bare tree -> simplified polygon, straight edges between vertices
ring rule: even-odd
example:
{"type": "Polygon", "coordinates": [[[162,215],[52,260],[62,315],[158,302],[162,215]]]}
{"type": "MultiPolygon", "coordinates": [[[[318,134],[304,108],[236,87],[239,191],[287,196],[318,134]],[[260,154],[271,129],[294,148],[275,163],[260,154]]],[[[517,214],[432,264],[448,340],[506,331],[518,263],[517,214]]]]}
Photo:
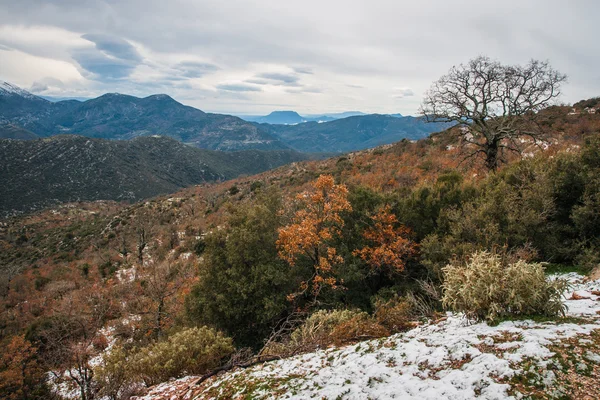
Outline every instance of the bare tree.
{"type": "Polygon", "coordinates": [[[548,62],[532,60],[525,66],[515,65],[503,65],[496,61],[484,56],[480,56],[463,65],[455,66],[431,86],[425,95],[420,112],[431,122],[450,122],[458,125],[462,142],[469,150],[467,158],[483,154],[487,170],[496,171],[500,162],[504,162],[506,151],[521,152],[521,139],[527,136],[536,144],[542,137],[542,133],[536,123],[537,112],[550,105],[553,100],[560,95],[560,85],[566,81],[566,76],[551,68],[548,62]]]}
{"type": "Polygon", "coordinates": [[[179,292],[179,291],[189,278],[192,272],[191,265],[187,263],[175,262],[165,260],[156,262],[149,263],[147,270],[141,277],[141,287],[143,295],[150,301],[151,305],[146,313],[153,315],[153,323],[152,330],[156,338],[161,336],[165,322],[165,318],[169,317],[169,307],[168,300],[179,292]]]}
{"type": "Polygon", "coordinates": [[[101,351],[96,347],[95,342],[102,335],[101,328],[115,311],[115,306],[105,291],[97,288],[97,291],[82,290],[75,292],[71,292],[63,298],[55,311],[55,315],[43,326],[41,326],[36,334],[41,347],[41,357],[43,364],[53,375],[55,380],[59,383],[66,380],[72,382],[79,390],[81,400],[90,400],[96,397],[97,386],[94,380],[94,372],[90,361],[101,351]]]}

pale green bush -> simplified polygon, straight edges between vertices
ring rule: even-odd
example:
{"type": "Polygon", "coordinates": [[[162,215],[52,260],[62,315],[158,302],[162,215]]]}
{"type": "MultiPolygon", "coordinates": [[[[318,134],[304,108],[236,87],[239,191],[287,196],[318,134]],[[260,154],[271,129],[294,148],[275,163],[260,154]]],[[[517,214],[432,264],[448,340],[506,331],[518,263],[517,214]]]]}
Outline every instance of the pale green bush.
{"type": "Polygon", "coordinates": [[[134,393],[137,386],[134,377],[131,373],[131,369],[127,351],[121,345],[115,345],[108,352],[103,355],[101,363],[94,368],[94,378],[99,386],[99,397],[107,397],[111,400],[118,400],[128,398],[128,395],[134,393]]]}
{"type": "Polygon", "coordinates": [[[567,287],[567,282],[561,279],[551,280],[546,280],[543,265],[534,263],[527,263],[521,260],[510,264],[498,255],[487,252],[475,252],[465,266],[449,264],[443,270],[445,280],[443,286],[444,291],[442,300],[444,307],[456,311],[464,312],[467,317],[479,320],[487,320],[492,322],[504,317],[516,315],[538,315],[553,316],[564,315],[565,307],[561,300],[562,294],[567,287]]]}
{"type": "Polygon", "coordinates": [[[284,357],[311,351],[317,348],[323,348],[334,344],[339,345],[352,341],[367,338],[385,336],[389,334],[388,330],[365,312],[350,310],[318,310],[309,317],[284,340],[279,342],[271,343],[264,349],[262,353],[284,357]]]}
{"type": "Polygon", "coordinates": [[[234,350],[231,339],[213,329],[206,327],[188,328],[172,335],[165,340],[154,343],[135,352],[131,359],[130,369],[134,376],[148,385],[159,383],[167,380],[193,374],[203,374],[219,366],[224,359],[232,354],[234,350]]]}

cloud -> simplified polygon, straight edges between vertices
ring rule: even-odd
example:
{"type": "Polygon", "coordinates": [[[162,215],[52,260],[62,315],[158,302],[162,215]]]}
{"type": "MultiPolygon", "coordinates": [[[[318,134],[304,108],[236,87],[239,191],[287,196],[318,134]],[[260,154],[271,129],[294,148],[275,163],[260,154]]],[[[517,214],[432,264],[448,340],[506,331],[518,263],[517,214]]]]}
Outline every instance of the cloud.
{"type": "Polygon", "coordinates": [[[260,87],[243,83],[226,83],[222,84],[216,85],[217,89],[226,91],[235,92],[259,92],[263,90],[260,87]]]}
{"type": "Polygon", "coordinates": [[[213,64],[201,62],[193,61],[184,61],[175,65],[173,68],[179,72],[181,77],[190,78],[199,78],[209,73],[212,73],[219,70],[219,67],[213,64]]]}
{"type": "Polygon", "coordinates": [[[118,59],[131,61],[134,62],[140,62],[142,58],[134,46],[127,41],[119,37],[106,34],[97,34],[86,34],[82,35],[82,38],[95,43],[97,49],[108,55],[118,59]]]}
{"type": "Polygon", "coordinates": [[[256,75],[259,79],[254,81],[259,81],[261,80],[270,84],[276,85],[291,86],[299,86],[299,77],[294,74],[274,72],[263,72],[265,73],[260,73],[256,75]]]}
{"type": "Polygon", "coordinates": [[[72,57],[83,69],[91,73],[90,77],[93,79],[119,79],[127,77],[132,73],[137,64],[126,60],[122,60],[107,56],[107,55],[94,49],[88,50],[78,50],[73,52],[72,57]]]}
{"type": "Polygon", "coordinates": [[[121,38],[106,34],[85,34],[80,37],[95,44],[94,48],[85,48],[73,50],[72,55],[73,59],[86,71],[90,73],[89,77],[93,79],[104,80],[122,79],[130,76],[133,71],[142,61],[142,57],[131,43],[121,38]]]}
{"type": "Polygon", "coordinates": [[[295,87],[286,88],[286,92],[289,93],[298,93],[296,94],[305,93],[310,93],[317,94],[322,93],[325,91],[321,88],[309,86],[301,86],[303,87],[293,88],[295,87]]]}
{"type": "Polygon", "coordinates": [[[315,73],[313,71],[311,68],[305,67],[295,67],[294,70],[297,73],[303,74],[307,74],[311,75],[315,73]]]}
{"type": "Polygon", "coordinates": [[[361,1],[321,0],[289,1],[281,8],[279,0],[235,0],[232,5],[221,0],[176,0],[166,8],[163,0],[65,0],[59,1],[20,0],[3,2],[0,15],[0,44],[14,50],[1,49],[0,77],[28,87],[45,76],[53,76],[65,82],[65,91],[86,89],[98,93],[120,91],[149,94],[156,90],[191,100],[187,103],[222,112],[261,113],[284,108],[306,113],[320,113],[359,109],[366,112],[415,114],[423,92],[453,65],[464,63],[482,52],[507,64],[522,64],[531,59],[549,60],[554,68],[570,76],[560,101],[573,102],[600,94],[600,53],[593,51],[600,33],[600,8],[590,0],[574,2],[567,7],[560,0],[511,0],[490,4],[475,0],[408,2],[374,0],[367,5],[361,1]],[[231,101],[234,92],[249,94],[245,100],[231,101]],[[217,89],[219,85],[237,85],[236,90],[217,89]],[[390,88],[401,85],[413,91],[395,91],[390,88]],[[322,92],[306,100],[309,90],[322,92]],[[208,90],[199,93],[200,84],[208,90]]]}
{"type": "Polygon", "coordinates": [[[392,96],[393,98],[400,99],[407,97],[410,97],[414,96],[414,91],[410,88],[402,87],[398,87],[400,88],[394,88],[394,92],[395,92],[392,96]]]}

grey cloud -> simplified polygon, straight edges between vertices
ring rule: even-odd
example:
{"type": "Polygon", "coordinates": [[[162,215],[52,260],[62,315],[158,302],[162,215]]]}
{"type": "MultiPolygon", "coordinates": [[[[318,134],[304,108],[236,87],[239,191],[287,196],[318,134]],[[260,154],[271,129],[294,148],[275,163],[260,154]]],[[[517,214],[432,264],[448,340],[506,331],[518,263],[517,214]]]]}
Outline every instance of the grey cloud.
{"type": "Polygon", "coordinates": [[[0,45],[0,50],[9,51],[13,50],[12,49],[11,47],[1,44],[0,45]]]}
{"type": "Polygon", "coordinates": [[[263,85],[272,84],[272,81],[265,79],[251,78],[253,79],[249,79],[245,80],[245,82],[253,84],[263,85]]]}
{"type": "Polygon", "coordinates": [[[135,62],[139,62],[143,59],[133,45],[121,38],[105,34],[85,34],[81,37],[96,44],[97,49],[102,51],[109,55],[119,59],[132,61],[135,62]]]}
{"type": "Polygon", "coordinates": [[[262,78],[271,81],[271,84],[290,86],[298,86],[299,77],[294,74],[279,73],[271,72],[267,72],[265,73],[261,73],[257,75],[258,78],[262,78]]]}
{"type": "Polygon", "coordinates": [[[133,45],[121,38],[105,34],[84,34],[82,38],[94,43],[95,49],[77,49],[72,54],[73,59],[85,70],[91,73],[91,78],[102,80],[120,79],[128,77],[137,65],[141,64],[142,58],[133,45]]]}
{"type": "Polygon", "coordinates": [[[189,78],[198,78],[210,73],[214,72],[220,69],[219,67],[213,64],[193,61],[185,61],[179,63],[173,67],[176,70],[184,77],[189,78]]]}
{"type": "Polygon", "coordinates": [[[317,87],[305,86],[304,87],[296,88],[288,88],[287,87],[286,92],[291,93],[310,93],[317,94],[322,93],[325,91],[322,89],[317,87]]]}
{"type": "Polygon", "coordinates": [[[31,86],[29,90],[34,93],[38,93],[40,94],[48,91],[51,89],[63,89],[65,85],[61,80],[51,77],[45,77],[45,78],[35,81],[31,86]]]}
{"type": "Polygon", "coordinates": [[[296,73],[305,74],[314,74],[313,70],[311,68],[303,67],[295,67],[294,70],[296,73]]]}
{"type": "Polygon", "coordinates": [[[277,73],[260,73],[251,78],[246,80],[243,82],[259,85],[287,86],[292,87],[300,87],[304,86],[299,82],[299,77],[293,74],[277,73]]]}
{"type": "Polygon", "coordinates": [[[96,79],[121,79],[129,76],[137,64],[124,60],[112,58],[94,49],[89,50],[81,50],[75,51],[72,55],[73,59],[85,70],[92,74],[91,78],[96,79]]]}
{"type": "Polygon", "coordinates": [[[396,87],[395,92],[393,95],[394,98],[402,98],[414,96],[414,92],[412,89],[408,88],[397,88],[396,87]]]}
{"type": "Polygon", "coordinates": [[[30,91],[34,93],[40,93],[48,90],[49,88],[50,87],[46,84],[42,82],[36,81],[31,86],[30,91]]]}
{"type": "Polygon", "coordinates": [[[259,87],[242,83],[232,83],[230,84],[221,84],[217,85],[217,89],[226,91],[237,92],[258,92],[263,90],[259,87]]]}

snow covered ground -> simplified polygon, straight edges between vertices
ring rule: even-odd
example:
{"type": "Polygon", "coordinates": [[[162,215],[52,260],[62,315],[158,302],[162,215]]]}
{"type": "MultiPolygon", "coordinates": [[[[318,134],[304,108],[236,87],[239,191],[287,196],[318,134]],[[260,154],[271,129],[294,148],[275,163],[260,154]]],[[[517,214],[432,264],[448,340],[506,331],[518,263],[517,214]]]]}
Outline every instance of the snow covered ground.
{"type": "Polygon", "coordinates": [[[449,313],[444,321],[418,327],[408,332],[381,339],[362,342],[351,346],[323,350],[224,374],[210,380],[201,388],[193,386],[194,377],[165,383],[154,388],[139,400],[172,399],[234,399],[238,398],[267,399],[450,399],[502,399],[523,397],[522,383],[538,388],[547,394],[559,396],[563,393],[557,381],[565,375],[564,366],[556,352],[559,347],[583,349],[581,361],[577,361],[575,374],[595,373],[600,363],[600,314],[600,281],[585,282],[581,276],[573,273],[561,276],[572,282],[572,291],[565,296],[569,318],[559,322],[509,321],[492,327],[484,323],[470,323],[460,315],[449,313]]]}

